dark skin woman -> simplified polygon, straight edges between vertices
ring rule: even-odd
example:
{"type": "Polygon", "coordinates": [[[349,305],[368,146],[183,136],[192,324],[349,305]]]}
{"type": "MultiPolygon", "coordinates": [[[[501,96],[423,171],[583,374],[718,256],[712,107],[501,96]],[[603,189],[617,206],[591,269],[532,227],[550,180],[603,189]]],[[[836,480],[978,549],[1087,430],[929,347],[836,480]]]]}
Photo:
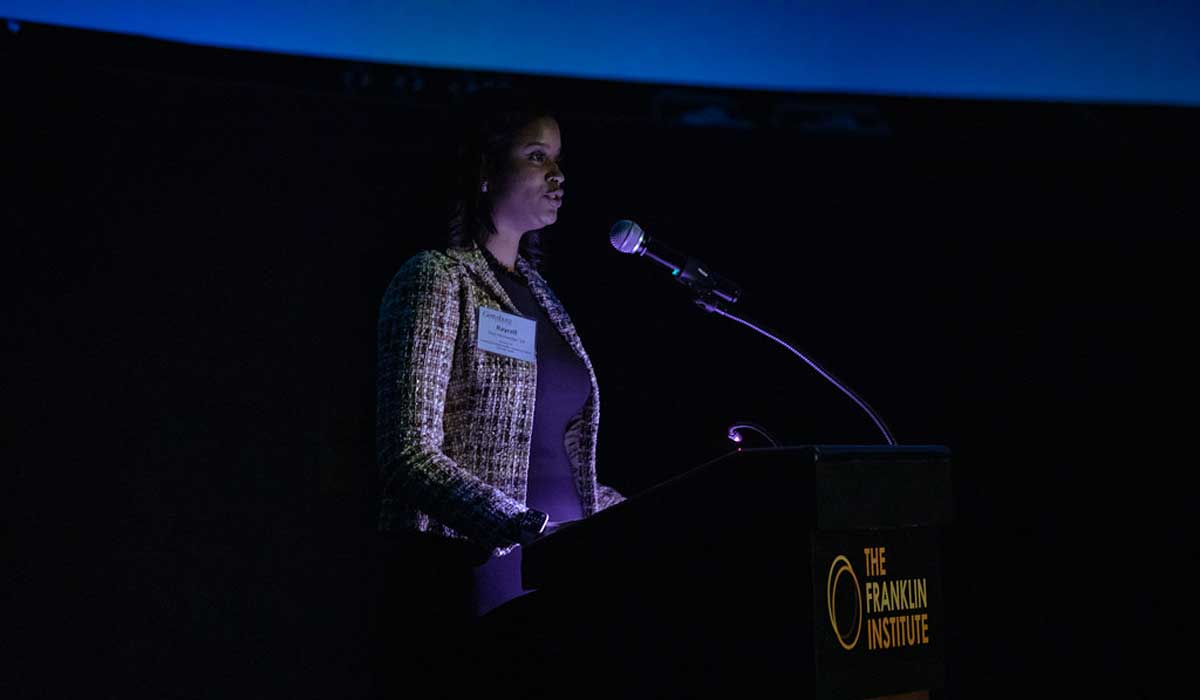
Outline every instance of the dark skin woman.
{"type": "Polygon", "coordinates": [[[511,93],[478,97],[460,134],[447,247],[423,252],[406,261],[391,282],[380,307],[379,326],[377,442],[382,489],[379,529],[405,542],[397,555],[390,585],[416,615],[409,623],[415,647],[437,650],[423,663],[448,682],[464,669],[512,666],[503,658],[511,644],[475,645],[470,655],[451,638],[480,628],[466,621],[494,618],[528,593],[520,583],[521,546],[624,500],[618,492],[596,481],[596,449],[599,419],[598,387],[592,366],[571,320],[539,270],[538,232],[555,223],[564,200],[561,133],[557,120],[546,111],[511,93]],[[455,664],[457,654],[472,656],[472,663],[455,664]]]}

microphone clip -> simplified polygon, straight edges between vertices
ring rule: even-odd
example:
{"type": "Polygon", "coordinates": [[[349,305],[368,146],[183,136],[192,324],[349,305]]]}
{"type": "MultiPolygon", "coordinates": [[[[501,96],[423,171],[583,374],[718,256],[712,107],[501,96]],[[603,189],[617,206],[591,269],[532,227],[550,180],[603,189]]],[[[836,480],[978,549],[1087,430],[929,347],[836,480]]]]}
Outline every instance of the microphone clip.
{"type": "Polygon", "coordinates": [[[675,268],[673,273],[676,280],[688,287],[700,297],[706,297],[715,300],[722,300],[728,303],[736,303],[742,295],[742,289],[735,283],[708,270],[704,263],[693,257],[688,257],[682,267],[675,268]]]}

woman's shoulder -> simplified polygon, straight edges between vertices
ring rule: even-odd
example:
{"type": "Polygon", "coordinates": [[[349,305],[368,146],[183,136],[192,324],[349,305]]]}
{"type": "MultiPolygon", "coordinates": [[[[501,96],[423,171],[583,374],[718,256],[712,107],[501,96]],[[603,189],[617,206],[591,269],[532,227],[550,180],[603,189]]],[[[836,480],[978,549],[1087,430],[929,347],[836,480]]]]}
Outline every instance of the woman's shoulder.
{"type": "Polygon", "coordinates": [[[385,295],[385,300],[397,297],[406,297],[415,294],[422,295],[442,293],[451,295],[459,286],[466,271],[459,251],[455,249],[427,250],[416,253],[402,264],[391,280],[385,295]]]}
{"type": "Polygon", "coordinates": [[[405,260],[393,277],[392,286],[422,281],[426,283],[432,283],[438,281],[450,281],[456,274],[460,264],[448,251],[438,250],[423,250],[405,260]]]}
{"type": "Polygon", "coordinates": [[[413,255],[404,261],[398,270],[397,275],[446,271],[452,267],[455,261],[444,250],[424,250],[413,255]]]}

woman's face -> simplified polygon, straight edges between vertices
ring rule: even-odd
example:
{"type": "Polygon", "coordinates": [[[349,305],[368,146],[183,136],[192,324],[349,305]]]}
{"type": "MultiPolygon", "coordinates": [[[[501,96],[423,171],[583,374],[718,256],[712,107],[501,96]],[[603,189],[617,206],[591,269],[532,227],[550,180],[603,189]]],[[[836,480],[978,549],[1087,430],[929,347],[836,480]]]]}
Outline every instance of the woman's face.
{"type": "Polygon", "coordinates": [[[552,117],[542,117],[526,125],[518,134],[504,162],[497,164],[493,177],[489,178],[488,187],[492,201],[492,218],[498,234],[515,236],[553,224],[562,203],[564,175],[558,164],[562,156],[561,138],[557,122],[552,117]]]}

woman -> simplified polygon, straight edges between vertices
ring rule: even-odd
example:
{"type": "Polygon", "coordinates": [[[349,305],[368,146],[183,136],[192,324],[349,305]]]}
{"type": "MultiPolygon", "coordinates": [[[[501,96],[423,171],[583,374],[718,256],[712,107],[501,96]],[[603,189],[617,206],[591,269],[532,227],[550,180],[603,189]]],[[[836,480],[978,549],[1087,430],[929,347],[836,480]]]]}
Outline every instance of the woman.
{"type": "Polygon", "coordinates": [[[382,494],[379,528],[385,532],[423,533],[425,550],[459,551],[469,570],[469,611],[478,617],[524,593],[520,581],[520,546],[552,531],[562,523],[584,518],[623,499],[617,491],[597,483],[595,461],[599,412],[597,379],[568,315],[538,271],[537,232],[556,221],[565,196],[561,135],[557,121],[539,107],[509,95],[480,97],[460,144],[457,200],[445,250],[423,252],[408,260],[394,277],[382,301],[379,320],[377,435],[382,494]]]}

